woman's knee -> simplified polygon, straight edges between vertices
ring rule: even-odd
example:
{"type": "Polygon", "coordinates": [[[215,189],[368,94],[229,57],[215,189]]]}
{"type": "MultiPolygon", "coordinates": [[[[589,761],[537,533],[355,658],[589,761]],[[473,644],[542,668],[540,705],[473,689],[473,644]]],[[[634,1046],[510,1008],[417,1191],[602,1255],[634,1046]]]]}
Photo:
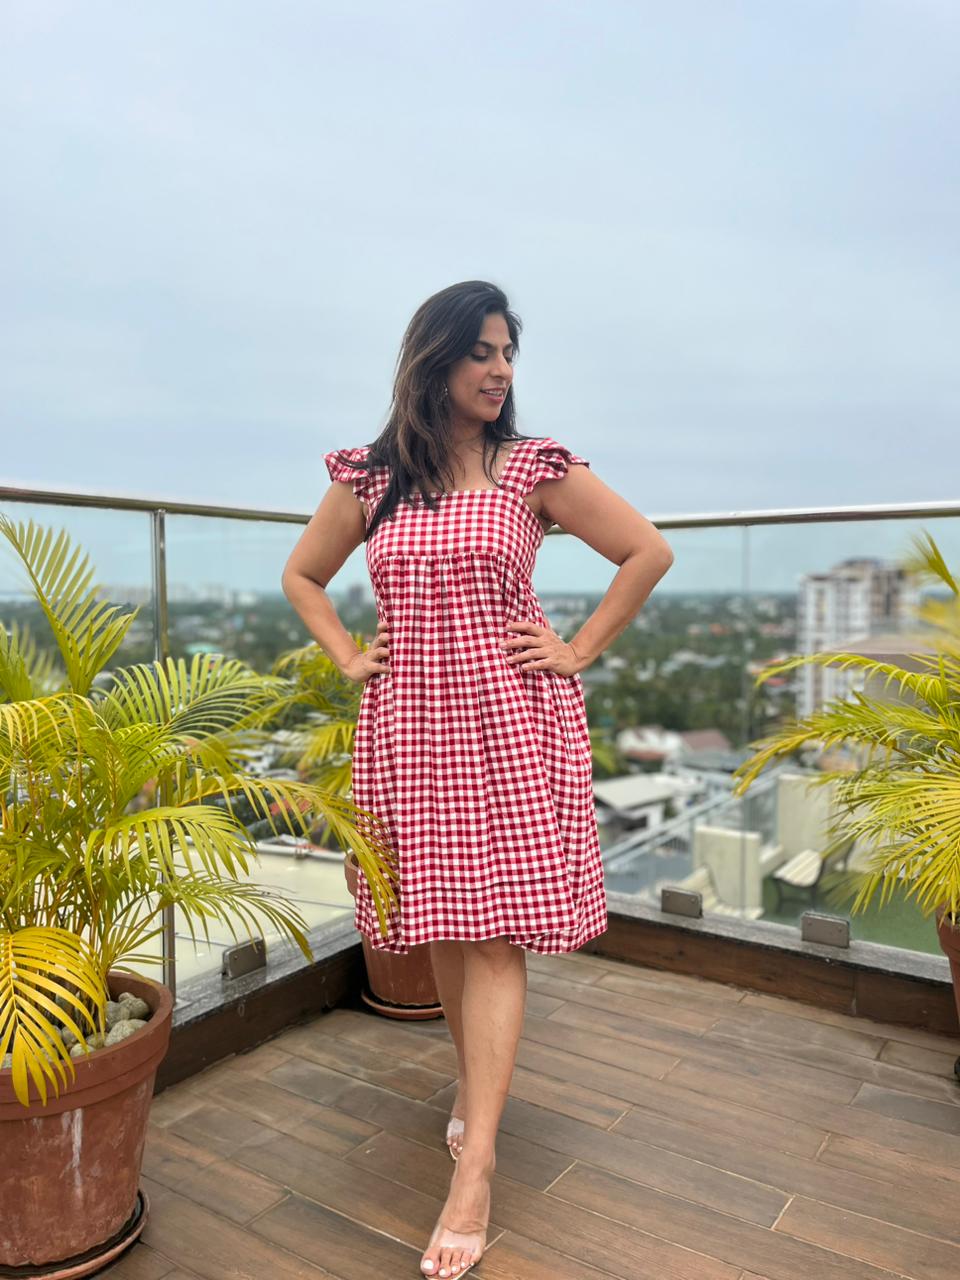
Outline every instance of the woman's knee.
{"type": "Polygon", "coordinates": [[[519,964],[523,962],[524,953],[522,948],[510,942],[507,936],[499,936],[493,938],[475,941],[466,941],[462,942],[465,958],[474,958],[491,963],[508,964],[519,964]]]}

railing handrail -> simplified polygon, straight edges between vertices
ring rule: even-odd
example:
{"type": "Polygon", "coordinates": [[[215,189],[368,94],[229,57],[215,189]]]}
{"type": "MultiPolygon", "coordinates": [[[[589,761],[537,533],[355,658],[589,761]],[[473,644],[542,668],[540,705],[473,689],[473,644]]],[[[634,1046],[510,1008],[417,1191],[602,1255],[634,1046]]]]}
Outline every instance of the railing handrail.
{"type": "MultiPolygon", "coordinates": [[[[722,512],[647,516],[659,529],[668,529],[849,521],[867,521],[960,516],[960,499],[935,502],[870,504],[830,507],[773,508],[722,512]]],[[[313,512],[306,513],[188,502],[119,494],[107,494],[76,490],[38,489],[24,486],[0,485],[0,500],[54,505],[75,506],[119,511],[164,512],[169,515],[185,515],[287,523],[307,523],[313,512]]],[[[555,526],[550,534],[564,534],[563,530],[555,526]]]]}

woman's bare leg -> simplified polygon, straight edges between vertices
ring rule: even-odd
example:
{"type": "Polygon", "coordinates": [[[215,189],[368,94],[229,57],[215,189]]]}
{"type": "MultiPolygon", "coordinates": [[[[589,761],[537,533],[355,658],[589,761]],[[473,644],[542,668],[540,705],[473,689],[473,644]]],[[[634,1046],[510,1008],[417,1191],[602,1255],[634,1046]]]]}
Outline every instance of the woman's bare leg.
{"type": "Polygon", "coordinates": [[[464,1145],[441,1216],[450,1231],[422,1256],[421,1269],[427,1275],[453,1277],[471,1260],[472,1250],[464,1236],[489,1220],[490,1182],[495,1166],[495,1140],[513,1073],[523,1021],[527,984],[525,952],[502,937],[479,942],[461,942],[464,976],[461,1009],[466,1092],[464,1145]]]}
{"type": "MultiPolygon", "coordinates": [[[[458,1065],[458,1089],[451,1111],[452,1116],[465,1119],[466,1083],[466,1068],[464,1052],[462,1008],[464,977],[464,966],[461,942],[456,940],[431,941],[431,960],[435,982],[444,1012],[444,1016],[456,1049],[458,1065]]],[[[462,1148],[462,1138],[456,1138],[451,1144],[455,1154],[459,1155],[462,1148]]]]}

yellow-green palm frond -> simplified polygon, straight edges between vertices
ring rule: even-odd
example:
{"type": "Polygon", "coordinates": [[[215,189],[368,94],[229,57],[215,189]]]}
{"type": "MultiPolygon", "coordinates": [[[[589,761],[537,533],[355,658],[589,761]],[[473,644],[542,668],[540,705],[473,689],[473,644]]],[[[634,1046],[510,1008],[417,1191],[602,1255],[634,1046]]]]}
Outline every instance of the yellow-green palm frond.
{"type": "Polygon", "coordinates": [[[181,910],[194,938],[201,929],[207,942],[211,943],[208,922],[215,921],[230,931],[233,940],[240,941],[237,923],[244,927],[247,937],[252,939],[260,936],[262,922],[267,921],[279,933],[291,937],[307,960],[313,959],[306,935],[306,921],[293,899],[279,890],[255,883],[225,881],[199,873],[172,881],[164,887],[164,905],[174,904],[181,910]]]}
{"type": "Polygon", "coordinates": [[[50,653],[39,649],[29,627],[15,620],[8,629],[0,622],[0,701],[28,701],[54,690],[62,684],[62,674],[56,666],[50,653]]]}
{"type": "Polygon", "coordinates": [[[187,736],[206,736],[228,732],[247,722],[274,697],[281,686],[280,682],[255,672],[244,662],[218,654],[195,654],[189,664],[182,658],[130,666],[114,673],[114,685],[103,695],[100,705],[101,713],[112,726],[142,723],[165,724],[173,734],[187,736]]]}
{"type": "Polygon", "coordinates": [[[119,815],[104,826],[92,828],[85,836],[83,858],[89,872],[93,864],[108,866],[115,861],[120,862],[127,880],[132,876],[134,859],[155,869],[159,877],[177,878],[179,865],[194,873],[198,862],[209,874],[224,873],[232,877],[249,871],[247,856],[255,852],[250,836],[233,815],[213,805],[196,804],[185,806],[158,806],[144,811],[119,815]]]}
{"type": "Polygon", "coordinates": [[[60,928],[27,928],[0,934],[0,1059],[9,1051],[12,1055],[13,1085],[18,1100],[26,1106],[29,1102],[29,1086],[31,1079],[42,1102],[46,1103],[48,1082],[56,1096],[74,1073],[73,1063],[52,1020],[61,1021],[80,1039],[103,1026],[103,1012],[108,993],[96,964],[83,940],[60,928]],[[88,1025],[82,1028],[74,1014],[88,1025]],[[92,1005],[96,1018],[91,1013],[87,1004],[92,1005]]]}
{"type": "Polygon", "coordinates": [[[929,702],[950,701],[951,691],[938,658],[920,653],[911,656],[921,665],[938,671],[936,675],[907,670],[899,665],[874,659],[862,654],[840,651],[819,651],[814,653],[797,655],[766,666],[756,677],[755,685],[760,686],[773,676],[807,665],[817,665],[844,670],[848,667],[854,667],[866,676],[883,676],[885,691],[893,681],[914,696],[929,702]]]}
{"type": "Polygon", "coordinates": [[[334,757],[352,754],[355,739],[356,721],[349,719],[311,719],[305,725],[286,734],[283,739],[282,759],[294,761],[298,770],[307,773],[330,762],[334,757]]]}
{"type": "Polygon", "coordinates": [[[732,775],[737,781],[732,794],[741,796],[774,758],[792,755],[808,744],[816,744],[822,749],[852,743],[874,750],[883,750],[909,756],[913,743],[925,748],[938,741],[960,743],[960,730],[945,724],[941,715],[934,715],[915,705],[882,703],[856,693],[850,700],[832,700],[816,711],[801,719],[788,721],[766,736],[751,743],[755,754],[739,764],[732,775]]]}
{"type": "Polygon", "coordinates": [[[39,697],[26,701],[0,703],[0,766],[6,773],[29,757],[32,761],[54,759],[66,752],[69,743],[75,740],[75,728],[77,720],[77,703],[85,701],[68,692],[39,697]]]}
{"type": "Polygon", "coordinates": [[[869,847],[868,871],[854,909],[860,909],[879,888],[883,906],[896,891],[916,900],[921,911],[927,916],[941,903],[952,913],[960,913],[960,764],[930,775],[914,770],[899,772],[874,772],[848,778],[841,800],[850,813],[849,826],[869,847]]]}
{"type": "Polygon", "coordinates": [[[353,851],[368,882],[384,933],[386,929],[384,913],[395,903],[399,869],[386,824],[378,815],[357,805],[343,796],[324,791],[315,784],[281,779],[257,779],[239,775],[208,778],[203,787],[206,796],[219,796],[229,803],[229,796],[240,793],[257,816],[269,819],[274,833],[279,834],[275,818],[282,815],[289,834],[308,836],[311,824],[310,817],[322,819],[342,849],[353,851]]]}
{"type": "MultiPolygon", "coordinates": [[[[271,669],[272,673],[279,676],[293,676],[301,686],[321,689],[328,688],[332,677],[342,678],[341,671],[319,645],[314,642],[289,650],[276,658],[271,669]]],[[[359,648],[361,638],[358,634],[353,634],[352,638],[359,648]]]]}
{"type": "Polygon", "coordinates": [[[69,686],[75,693],[86,694],[96,676],[120,646],[139,610],[126,613],[100,599],[93,581],[93,570],[86,554],[72,547],[71,539],[64,529],[57,534],[30,521],[15,523],[0,512],[0,534],[4,535],[24,566],[33,586],[36,599],[43,610],[62,658],[69,686]]]}
{"type": "Polygon", "coordinates": [[[913,535],[911,539],[911,552],[902,558],[901,565],[907,572],[929,581],[939,581],[946,585],[955,597],[960,596],[960,585],[949,569],[938,546],[928,531],[924,530],[921,535],[913,535]]]}

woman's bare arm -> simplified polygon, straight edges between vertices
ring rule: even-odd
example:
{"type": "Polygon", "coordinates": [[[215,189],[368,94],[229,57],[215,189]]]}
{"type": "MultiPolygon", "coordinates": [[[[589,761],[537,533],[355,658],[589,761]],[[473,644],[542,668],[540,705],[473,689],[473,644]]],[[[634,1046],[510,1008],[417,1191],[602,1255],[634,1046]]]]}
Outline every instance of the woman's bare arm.
{"type": "Polygon", "coordinates": [[[620,566],[601,602],[569,643],[585,668],[593,662],[629,624],[674,561],[673,550],[653,524],[585,466],[575,464],[561,478],[545,480],[538,486],[541,511],[567,532],[579,538],[610,561],[620,566]]]}
{"type": "Polygon", "coordinates": [[[314,639],[342,672],[346,670],[361,652],[341,622],[325,588],[348,558],[362,542],[365,529],[364,513],[350,482],[336,481],[331,484],[290,555],[282,574],[281,583],[284,593],[314,639]]]}

